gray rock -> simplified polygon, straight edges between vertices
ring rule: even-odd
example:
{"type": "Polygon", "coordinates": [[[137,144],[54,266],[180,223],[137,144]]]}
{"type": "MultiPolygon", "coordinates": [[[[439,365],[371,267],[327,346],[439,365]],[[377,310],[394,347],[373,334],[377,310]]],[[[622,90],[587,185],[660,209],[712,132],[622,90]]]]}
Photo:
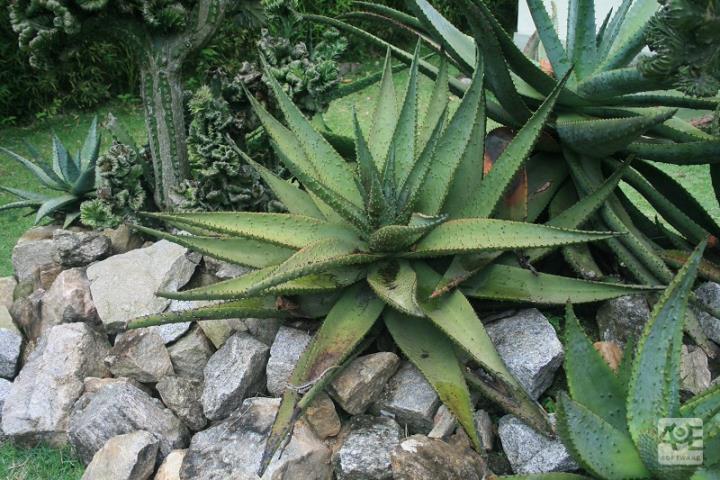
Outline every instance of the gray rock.
{"type": "Polygon", "coordinates": [[[86,393],[77,401],[72,410],[69,421],[69,440],[79,457],[87,464],[95,453],[112,437],[139,430],[144,430],[153,434],[159,441],[159,455],[162,459],[173,450],[186,447],[189,440],[189,432],[178,418],[158,400],[151,397],[140,389],[127,382],[113,382],[104,385],[94,392],[86,393]]]}
{"type": "Polygon", "coordinates": [[[14,277],[0,277],[0,306],[4,306],[9,309],[14,302],[14,292],[17,285],[17,282],[14,277]]]}
{"type": "Polygon", "coordinates": [[[333,402],[326,393],[322,392],[315,397],[315,398],[305,411],[303,418],[310,426],[318,437],[323,440],[329,437],[334,437],[340,432],[342,425],[333,402]]]}
{"type": "Polygon", "coordinates": [[[5,306],[0,305],[0,377],[8,379],[13,379],[18,369],[22,346],[23,338],[20,332],[14,323],[9,312],[5,306]]]}
{"type": "Polygon", "coordinates": [[[341,444],[333,456],[336,476],[338,480],[387,480],[392,479],[391,461],[391,453],[396,446],[400,444],[401,434],[400,426],[391,418],[360,415],[352,418],[341,444]]]}
{"type": "Polygon", "coordinates": [[[470,449],[458,449],[440,440],[420,435],[414,435],[404,440],[393,450],[391,456],[393,480],[483,480],[487,472],[485,464],[481,457],[470,449]]]}
{"type": "Polygon", "coordinates": [[[306,424],[301,421],[296,424],[290,441],[285,449],[274,456],[262,478],[269,480],[293,480],[297,479],[318,480],[331,480],[333,476],[333,468],[331,462],[332,451],[315,435],[313,430],[306,424]]]}
{"type": "Polygon", "coordinates": [[[27,297],[20,298],[14,302],[10,310],[11,317],[14,319],[15,323],[23,332],[28,340],[32,342],[36,341],[42,333],[43,328],[41,314],[42,301],[45,294],[45,290],[35,290],[27,297]]]}
{"type": "Polygon", "coordinates": [[[698,347],[683,345],[682,350],[680,375],[681,379],[681,389],[694,395],[700,394],[709,388],[711,384],[711,373],[709,369],[708,357],[704,351],[698,347]]]}
{"type": "Polygon", "coordinates": [[[48,290],[63,270],[62,266],[55,264],[49,264],[38,269],[35,273],[33,279],[34,288],[39,289],[48,290]]]}
{"type": "Polygon", "coordinates": [[[115,343],[109,354],[105,359],[105,363],[115,377],[128,377],[142,383],[155,383],[165,376],[174,373],[173,368],[169,354],[162,339],[157,332],[146,329],[128,331],[117,336],[115,343]]]}
{"type": "Polygon", "coordinates": [[[202,380],[171,375],[162,378],[157,384],[156,388],[164,404],[174,412],[188,427],[191,431],[198,431],[204,428],[207,423],[200,400],[203,389],[202,380]]]}
{"type": "MultiPolygon", "coordinates": [[[[158,333],[166,345],[175,342],[189,331],[193,323],[189,321],[188,322],[174,323],[149,327],[147,328],[158,333]]],[[[187,301],[171,300],[170,304],[167,311],[172,312],[179,312],[189,310],[197,307],[196,302],[187,301]]]]}
{"type": "MultiPolygon", "coordinates": [[[[705,304],[716,309],[720,310],[720,284],[712,282],[706,282],[696,289],[695,293],[700,301],[705,304]]],[[[720,319],[714,317],[706,312],[696,309],[696,313],[706,335],[716,343],[720,344],[720,319]]]]}
{"type": "Polygon", "coordinates": [[[180,472],[183,461],[187,453],[186,449],[182,450],[173,450],[165,459],[158,469],[154,478],[154,480],[180,480],[180,472]]]}
{"type": "MultiPolygon", "coordinates": [[[[537,473],[574,471],[580,468],[570,455],[560,440],[548,438],[537,432],[512,415],[506,415],[499,420],[498,434],[504,451],[512,467],[514,473],[522,475],[537,473]]],[[[552,422],[555,416],[551,415],[552,422]]]]}
{"type": "Polygon", "coordinates": [[[286,389],[288,380],[298,361],[300,356],[310,342],[312,337],[305,331],[283,326],[279,330],[270,350],[270,356],[268,361],[266,370],[267,382],[267,389],[272,396],[280,397],[286,389]]]}
{"type": "Polygon", "coordinates": [[[222,320],[206,320],[198,321],[198,324],[205,335],[216,348],[222,347],[229,337],[238,332],[247,332],[247,327],[242,319],[224,319],[222,320]]]}
{"type": "Polygon", "coordinates": [[[93,231],[87,232],[75,232],[64,230],[56,230],[53,235],[53,243],[54,249],[53,258],[55,262],[67,268],[88,266],[91,263],[102,259],[108,256],[111,252],[111,242],[109,238],[99,233],[93,231]]]}
{"type": "Polygon", "coordinates": [[[474,413],[474,423],[483,448],[484,450],[489,451],[493,450],[494,438],[494,425],[487,411],[483,410],[479,410],[474,413]]]}
{"type": "Polygon", "coordinates": [[[487,331],[507,367],[533,399],[537,399],[552,383],[555,373],[562,363],[563,359],[563,351],[562,346],[553,327],[541,312],[534,308],[519,311],[516,315],[498,321],[487,326],[487,331]]]}
{"type": "Polygon", "coordinates": [[[620,297],[603,302],[597,312],[596,317],[600,333],[601,340],[606,341],[614,341],[622,346],[630,338],[639,338],[645,325],[650,317],[650,308],[645,297],[641,295],[633,295],[620,297]]]}
{"type": "Polygon", "coordinates": [[[245,333],[236,333],[209,359],[204,371],[204,389],[201,399],[205,415],[209,420],[218,420],[226,417],[241,405],[244,399],[264,390],[265,378],[265,367],[268,359],[269,349],[266,345],[245,333]]]}
{"type": "Polygon", "coordinates": [[[84,377],[102,377],[109,373],[104,366],[102,360],[110,349],[107,339],[87,325],[80,323],[57,325],[42,336],[36,348],[15,380],[3,408],[2,427],[5,434],[17,441],[33,443],[43,441],[53,444],[62,444],[67,441],[68,417],[74,404],[82,394],[84,377]]]}
{"type": "Polygon", "coordinates": [[[146,431],[138,431],[116,436],[108,440],[105,444],[95,455],[82,476],[82,480],[146,480],[150,478],[155,468],[159,445],[157,438],[152,434],[146,431]]]}
{"type": "Polygon", "coordinates": [[[396,372],[400,362],[398,356],[390,352],[380,352],[356,358],[332,383],[328,389],[330,394],[344,410],[352,415],[358,415],[364,413],[371,403],[378,398],[390,377],[396,372]]]}
{"type": "Polygon", "coordinates": [[[50,327],[64,323],[83,322],[94,323],[98,322],[97,314],[90,290],[90,285],[84,269],[74,268],[62,272],[55,280],[42,299],[41,312],[41,333],[50,327]]]}
{"type": "Polygon", "coordinates": [[[188,333],[173,344],[168,349],[170,357],[174,370],[177,375],[202,379],[204,375],[204,369],[208,361],[214,352],[214,348],[201,329],[196,326],[188,333]]]}
{"type": "Polygon", "coordinates": [[[53,256],[54,250],[52,236],[57,227],[36,227],[29,230],[19,239],[12,252],[12,262],[15,274],[19,282],[33,279],[36,274],[40,269],[48,266],[54,264],[53,256]]]}
{"type": "Polygon", "coordinates": [[[132,250],[140,248],[143,244],[143,240],[141,236],[137,235],[128,225],[123,224],[114,229],[107,229],[103,231],[103,234],[110,239],[112,251],[114,255],[126,253],[132,250]]]}
{"type": "Polygon", "coordinates": [[[253,318],[247,318],[243,320],[248,332],[254,337],[267,345],[272,345],[279,330],[281,325],[280,319],[268,318],[263,318],[259,319],[253,318]]]}
{"type": "Polygon", "coordinates": [[[221,280],[226,280],[239,277],[251,271],[251,269],[239,265],[205,256],[204,259],[205,265],[209,273],[221,280]]]}
{"type": "Polygon", "coordinates": [[[4,379],[0,379],[0,442],[5,441],[5,436],[2,430],[1,426],[2,410],[6,399],[9,394],[10,390],[12,386],[12,382],[4,379]]]}
{"type": "Polygon", "coordinates": [[[441,405],[435,415],[433,421],[433,427],[427,436],[433,439],[445,439],[451,436],[455,431],[458,425],[456,417],[453,415],[445,405],[441,405]]]}
{"type": "Polygon", "coordinates": [[[405,360],[395,374],[387,383],[384,390],[377,401],[372,406],[373,412],[394,417],[401,426],[407,426],[412,433],[429,433],[433,427],[433,418],[440,404],[438,395],[416,367],[405,360]]]}
{"type": "Polygon", "coordinates": [[[111,331],[123,328],[127,321],[140,316],[161,313],[169,306],[170,301],[156,296],[156,291],[176,291],[187,283],[193,274],[197,265],[195,259],[184,247],[162,240],[146,248],[134,250],[121,255],[114,256],[90,266],[87,270],[87,275],[90,281],[92,295],[101,321],[111,331]]]}

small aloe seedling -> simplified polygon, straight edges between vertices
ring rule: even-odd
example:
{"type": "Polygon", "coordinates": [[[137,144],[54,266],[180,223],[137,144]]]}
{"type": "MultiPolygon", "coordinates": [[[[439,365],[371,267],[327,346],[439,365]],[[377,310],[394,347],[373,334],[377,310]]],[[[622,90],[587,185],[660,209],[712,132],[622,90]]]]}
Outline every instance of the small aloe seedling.
{"type": "Polygon", "coordinates": [[[592,475],[604,479],[659,478],[718,478],[720,474],[720,387],[716,386],[681,405],[680,398],[680,363],[684,324],[689,295],[698,271],[705,243],[697,248],[658,301],[640,339],[635,353],[629,348],[617,373],[610,369],[584,333],[570,305],[566,317],[566,354],[565,367],[570,395],[560,394],[558,428],[562,439],[577,461],[592,475]],[[683,465],[674,457],[664,456],[678,452],[677,447],[688,444],[689,439],[695,442],[694,447],[704,444],[704,448],[690,452],[701,457],[683,465]],[[689,431],[690,426],[701,430],[689,431]]]}
{"type": "Polygon", "coordinates": [[[418,57],[417,51],[402,102],[396,97],[389,55],[368,136],[355,120],[355,165],[347,163],[301,113],[271,75],[267,76],[288,127],[280,123],[249,95],[253,106],[284,164],[304,188],[300,189],[249,159],[290,212],[286,214],[241,212],[221,213],[154,214],[150,216],[197,235],[181,236],[140,228],[148,233],[177,242],[206,255],[258,269],[239,278],[184,292],[163,294],[169,298],[189,300],[224,300],[228,302],[187,312],[139,319],[129,325],[135,327],[197,319],[235,318],[324,317],[322,324],[289,380],[294,387],[286,391],[268,443],[265,465],[293,426],[294,420],[349,359],[363,349],[363,340],[384,325],[401,350],[416,365],[468,433],[475,446],[479,445],[461,358],[469,358],[487,373],[484,392],[541,430],[549,428],[543,411],[524,391],[502,361],[467,297],[563,304],[571,297],[581,301],[595,301],[645,289],[640,287],[586,281],[534,272],[499,260],[505,251],[517,249],[546,249],[610,238],[614,233],[574,230],[617,184],[610,182],[569,214],[550,226],[490,218],[519,167],[527,160],[559,89],[508,145],[485,178],[481,178],[485,112],[482,66],[478,65],[470,86],[453,117],[448,120],[447,63],[435,87],[430,105],[424,116],[417,105],[418,57]],[[434,268],[460,253],[484,257],[486,266],[472,282],[444,295],[432,295],[441,277],[434,268]]]}
{"type": "Polygon", "coordinates": [[[48,166],[35,147],[28,145],[33,161],[0,146],[0,151],[16,161],[32,173],[41,185],[47,189],[58,192],[56,195],[32,192],[4,186],[0,186],[1,190],[18,197],[18,201],[0,206],[0,211],[27,207],[36,209],[35,221],[36,225],[44,217],[54,218],[60,216],[64,219],[64,226],[67,227],[77,220],[80,215],[80,204],[95,195],[96,167],[100,145],[100,136],[97,130],[97,117],[91,124],[82,149],[73,157],[57,136],[53,136],[52,168],[48,166]]]}

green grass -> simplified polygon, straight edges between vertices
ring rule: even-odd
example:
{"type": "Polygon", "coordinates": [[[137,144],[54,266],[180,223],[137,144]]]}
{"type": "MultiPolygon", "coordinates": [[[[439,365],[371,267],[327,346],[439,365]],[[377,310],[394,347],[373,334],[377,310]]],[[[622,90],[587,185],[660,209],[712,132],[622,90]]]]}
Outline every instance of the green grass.
{"type": "Polygon", "coordinates": [[[84,468],[81,462],[73,456],[68,449],[60,449],[41,446],[33,448],[20,448],[8,442],[0,445],[0,478],[4,480],[79,480],[82,476],[84,468]]]}
{"type": "MultiPolygon", "coordinates": [[[[80,148],[94,113],[82,113],[62,115],[36,122],[29,126],[17,127],[8,127],[0,129],[0,145],[25,156],[29,154],[23,142],[31,143],[44,155],[49,157],[51,153],[51,133],[56,133],[63,141],[70,151],[75,152],[80,148]]],[[[33,225],[34,218],[28,215],[28,209],[0,212],[0,276],[12,275],[12,271],[10,259],[13,246],[22,233],[33,225]]],[[[141,109],[136,105],[111,105],[98,110],[98,116],[102,121],[110,111],[123,123],[131,134],[139,141],[144,141],[146,134],[141,109]]],[[[40,191],[37,183],[32,175],[18,164],[4,155],[0,155],[0,185],[34,191],[40,191]]],[[[0,206],[16,199],[10,195],[0,191],[0,206]]],[[[103,145],[105,149],[109,144],[108,135],[104,136],[103,145]]]]}

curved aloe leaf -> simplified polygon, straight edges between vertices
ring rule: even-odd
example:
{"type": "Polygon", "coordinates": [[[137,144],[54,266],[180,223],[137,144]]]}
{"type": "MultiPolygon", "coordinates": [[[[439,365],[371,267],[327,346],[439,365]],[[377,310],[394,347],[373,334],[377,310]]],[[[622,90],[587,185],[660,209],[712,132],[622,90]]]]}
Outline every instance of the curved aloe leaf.
{"type": "Polygon", "coordinates": [[[66,194],[51,199],[43,203],[38,210],[36,214],[35,221],[36,225],[44,216],[49,216],[69,205],[77,202],[80,200],[74,195],[66,194]]]}
{"type": "Polygon", "coordinates": [[[632,143],[627,146],[626,151],[642,158],[659,162],[676,164],[681,165],[710,164],[720,163],[720,141],[699,141],[697,142],[675,143],[644,143],[638,142],[632,143]]]}
{"type": "Polygon", "coordinates": [[[380,228],[371,234],[369,240],[369,244],[371,251],[380,252],[391,252],[404,249],[416,242],[426,234],[434,229],[446,220],[445,216],[437,216],[433,217],[420,214],[414,214],[407,225],[390,225],[380,228]]]}
{"type": "Polygon", "coordinates": [[[29,160],[3,147],[0,147],[0,152],[4,153],[9,157],[15,160],[19,163],[39,179],[45,187],[55,190],[62,190],[66,184],[50,169],[40,164],[36,164],[29,160]]]}
{"type": "Polygon", "coordinates": [[[541,0],[528,0],[527,3],[541,41],[556,75],[563,77],[572,68],[572,64],[568,58],[564,47],[558,36],[552,21],[545,8],[545,3],[541,0]]]}
{"type": "Polygon", "coordinates": [[[472,38],[459,30],[450,22],[446,19],[426,0],[414,0],[410,4],[417,16],[423,23],[427,29],[435,34],[435,38],[441,39],[443,45],[452,53],[454,57],[461,61],[463,66],[466,71],[471,71],[475,65],[476,61],[476,48],[475,43],[472,38]]]}
{"type": "Polygon", "coordinates": [[[417,302],[417,274],[408,261],[402,260],[391,260],[387,262],[379,262],[370,268],[367,278],[368,283],[375,293],[388,304],[400,312],[409,315],[417,317],[423,317],[424,313],[417,302]]]}
{"type": "Polygon", "coordinates": [[[418,121],[418,67],[420,44],[419,42],[416,47],[413,61],[410,69],[408,82],[404,98],[394,130],[390,146],[391,151],[387,154],[393,156],[394,162],[395,186],[402,187],[410,173],[415,162],[416,136],[418,121]]]}
{"type": "Polygon", "coordinates": [[[79,167],[81,171],[91,169],[93,161],[98,158],[101,141],[101,137],[97,131],[98,118],[95,116],[92,121],[80,152],[78,159],[79,167]]]}
{"type": "Polygon", "coordinates": [[[576,69],[576,74],[579,79],[587,77],[594,69],[597,59],[597,50],[595,16],[594,0],[569,0],[568,10],[567,49],[567,55],[574,65],[576,69]]]}
{"type": "Polygon", "coordinates": [[[74,183],[79,174],[78,166],[65,147],[56,135],[53,135],[53,170],[58,177],[64,179],[70,183],[74,183]]]}

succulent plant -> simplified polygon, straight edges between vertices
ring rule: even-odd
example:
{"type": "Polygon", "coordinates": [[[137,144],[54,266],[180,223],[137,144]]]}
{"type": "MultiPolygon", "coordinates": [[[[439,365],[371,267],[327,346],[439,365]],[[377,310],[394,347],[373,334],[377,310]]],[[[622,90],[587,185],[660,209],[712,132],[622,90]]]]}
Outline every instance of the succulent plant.
{"type": "Polygon", "coordinates": [[[683,325],[689,297],[702,257],[704,242],[695,251],[657,302],[634,352],[629,347],[616,373],[607,365],[583,331],[569,304],[566,315],[565,368],[570,395],[560,394],[558,404],[558,428],[561,438],[574,457],[587,472],[600,479],[655,478],[717,478],[720,474],[720,386],[716,386],[680,404],[680,361],[683,342],[683,325]],[[666,453],[695,454],[696,458],[678,462],[678,458],[665,458],[666,453]],[[692,447],[684,452],[676,450],[678,445],[692,447]],[[689,431],[690,427],[701,427],[697,432],[689,431]]]}
{"type": "Polygon", "coordinates": [[[91,124],[82,149],[73,157],[57,136],[53,135],[52,167],[48,166],[35,147],[27,146],[33,157],[33,161],[0,146],[0,151],[17,162],[33,174],[42,187],[57,192],[57,194],[32,192],[0,185],[0,189],[19,198],[18,201],[0,206],[0,211],[18,208],[31,208],[36,210],[35,219],[36,224],[45,217],[53,218],[62,217],[65,228],[77,220],[80,215],[80,204],[95,195],[96,168],[101,140],[97,128],[97,117],[91,124]]]}
{"type": "Polygon", "coordinates": [[[251,97],[251,101],[281,160],[302,186],[303,190],[249,159],[290,212],[285,214],[238,212],[150,214],[152,218],[198,234],[194,236],[177,236],[141,227],[141,231],[171,240],[209,256],[258,269],[236,279],[178,293],[162,293],[165,297],[189,300],[223,300],[227,302],[186,312],[146,317],[128,323],[131,328],[197,319],[324,317],[321,326],[292,375],[267,446],[265,466],[304,408],[376,331],[384,325],[398,346],[425,376],[468,433],[475,446],[479,445],[473,421],[469,393],[460,359],[466,355],[482,368],[486,377],[474,377],[484,393],[544,432],[549,430],[544,412],[522,389],[498,355],[467,297],[563,304],[571,297],[579,302],[596,301],[647,289],[642,287],[588,281],[531,271],[518,266],[514,255],[502,255],[514,249],[548,249],[615,237],[613,233],[575,230],[615,187],[617,177],[548,226],[490,218],[518,168],[526,159],[550,113],[559,88],[518,133],[483,180],[478,162],[483,150],[485,111],[483,68],[479,67],[456,113],[448,120],[448,65],[444,62],[427,113],[422,115],[417,104],[418,62],[417,51],[404,97],[395,94],[389,55],[370,131],[364,133],[355,117],[356,167],[346,162],[308,121],[272,76],[268,80],[288,125],[287,129],[251,97]],[[458,253],[483,255],[487,267],[459,290],[433,298],[433,291],[442,277],[437,271],[458,253]]]}

